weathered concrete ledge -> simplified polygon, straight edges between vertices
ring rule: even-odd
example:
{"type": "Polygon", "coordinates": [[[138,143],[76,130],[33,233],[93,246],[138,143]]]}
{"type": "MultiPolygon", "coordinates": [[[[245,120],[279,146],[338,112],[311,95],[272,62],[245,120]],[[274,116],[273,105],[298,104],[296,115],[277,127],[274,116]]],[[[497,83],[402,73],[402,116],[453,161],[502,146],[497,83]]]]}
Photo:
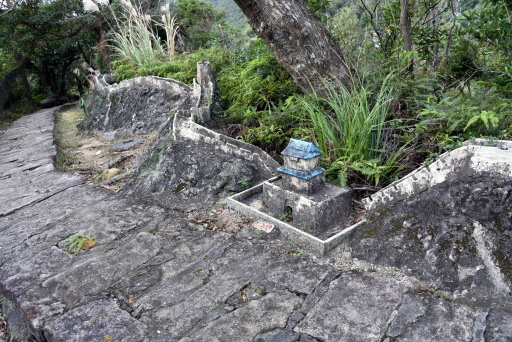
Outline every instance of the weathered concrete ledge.
{"type": "Polygon", "coordinates": [[[512,146],[509,151],[506,147],[511,145],[511,142],[490,142],[495,144],[495,146],[486,146],[485,140],[481,139],[478,145],[473,145],[468,142],[464,146],[452,151],[443,154],[431,164],[418,169],[367,198],[363,201],[367,209],[371,210],[383,205],[388,205],[394,202],[404,200],[420,193],[438,184],[445,182],[449,174],[459,174],[461,179],[468,174],[486,174],[490,177],[496,176],[499,177],[512,178],[512,146]]]}
{"type": "Polygon", "coordinates": [[[195,122],[193,117],[185,118],[176,116],[173,121],[173,136],[175,141],[178,142],[182,139],[204,144],[209,145],[212,150],[219,150],[223,153],[234,157],[239,158],[251,163],[254,167],[259,169],[258,173],[265,176],[274,174],[276,169],[279,165],[273,158],[258,147],[227,136],[216,132],[195,122]]]}
{"type": "Polygon", "coordinates": [[[512,148],[512,141],[506,140],[486,139],[480,138],[475,139],[466,141],[461,145],[466,146],[476,145],[479,146],[496,147],[503,150],[511,150],[512,148]]]}

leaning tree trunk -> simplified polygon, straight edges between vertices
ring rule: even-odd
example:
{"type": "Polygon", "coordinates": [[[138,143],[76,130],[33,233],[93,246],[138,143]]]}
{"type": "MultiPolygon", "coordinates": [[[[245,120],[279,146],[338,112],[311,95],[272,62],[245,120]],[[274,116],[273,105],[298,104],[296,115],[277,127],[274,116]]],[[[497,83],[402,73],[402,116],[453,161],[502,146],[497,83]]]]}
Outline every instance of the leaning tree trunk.
{"type": "Polygon", "coordinates": [[[325,80],[333,82],[341,82],[348,90],[352,87],[350,71],[339,48],[334,40],[322,24],[312,13],[306,5],[303,0],[235,0],[247,18],[254,31],[264,40],[278,61],[291,75],[302,90],[308,93],[314,90],[322,92],[325,80]]]}

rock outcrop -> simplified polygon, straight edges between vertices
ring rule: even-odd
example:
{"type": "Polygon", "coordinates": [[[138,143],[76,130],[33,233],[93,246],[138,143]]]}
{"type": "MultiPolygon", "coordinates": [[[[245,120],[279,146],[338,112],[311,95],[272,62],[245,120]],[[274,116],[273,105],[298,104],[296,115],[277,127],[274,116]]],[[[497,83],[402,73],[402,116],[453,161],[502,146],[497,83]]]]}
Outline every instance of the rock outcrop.
{"type": "Polygon", "coordinates": [[[176,80],[152,76],[139,77],[114,83],[111,75],[105,75],[91,76],[91,87],[85,102],[85,118],[79,127],[83,130],[106,131],[110,132],[114,131],[120,134],[146,134],[158,131],[171,115],[184,112],[193,114],[196,121],[202,123],[210,120],[212,115],[217,115],[221,110],[220,99],[217,93],[215,80],[208,62],[198,63],[198,71],[193,88],[176,80]]]}
{"type": "Polygon", "coordinates": [[[208,123],[220,113],[220,103],[215,84],[215,80],[208,63],[198,63],[198,70],[193,89],[178,81],[153,77],[141,77],[111,85],[107,83],[102,75],[96,77],[86,104],[86,117],[80,127],[103,132],[112,132],[130,134],[153,132],[157,137],[140,162],[132,181],[128,183],[124,191],[129,194],[149,199],[166,207],[178,206],[184,210],[208,207],[223,197],[271,177],[279,165],[267,154],[259,148],[228,137],[200,125],[208,123]]]}
{"type": "Polygon", "coordinates": [[[192,108],[192,97],[193,89],[184,83],[174,80],[152,76],[135,78],[111,85],[106,82],[103,75],[94,76],[90,91],[85,102],[85,117],[79,128],[83,130],[108,131],[115,131],[121,134],[147,134],[158,130],[162,124],[166,122],[170,115],[186,108],[192,108]]]}
{"type": "Polygon", "coordinates": [[[165,207],[179,206],[181,210],[188,210],[209,207],[220,199],[271,177],[279,165],[267,154],[257,147],[228,137],[208,129],[194,122],[191,118],[182,117],[176,114],[160,132],[159,136],[137,168],[136,174],[124,189],[125,193],[150,199],[155,202],[165,207]]]}
{"type": "Polygon", "coordinates": [[[404,269],[409,274],[431,282],[432,286],[451,292],[455,298],[463,296],[465,301],[480,302],[490,307],[500,304],[503,299],[510,300],[512,285],[512,150],[503,142],[497,147],[468,145],[443,155],[434,163],[417,171],[377,193],[365,201],[370,210],[367,223],[355,233],[351,241],[352,256],[374,263],[404,269]]]}

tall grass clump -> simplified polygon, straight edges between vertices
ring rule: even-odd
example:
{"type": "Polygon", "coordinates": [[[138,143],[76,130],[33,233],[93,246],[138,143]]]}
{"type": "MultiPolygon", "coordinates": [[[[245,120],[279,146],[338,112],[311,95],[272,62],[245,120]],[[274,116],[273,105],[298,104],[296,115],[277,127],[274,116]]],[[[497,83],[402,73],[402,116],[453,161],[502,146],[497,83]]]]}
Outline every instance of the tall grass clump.
{"type": "Polygon", "coordinates": [[[111,6],[110,8],[115,24],[115,29],[111,32],[110,37],[111,45],[118,58],[127,60],[139,67],[145,67],[150,65],[166,56],[170,59],[175,54],[175,40],[178,27],[175,17],[172,16],[168,7],[167,12],[162,16],[162,22],[157,22],[152,19],[150,15],[144,13],[140,5],[135,5],[127,0],[122,0],[122,12],[118,15],[111,6]],[[162,27],[166,33],[166,42],[162,43],[155,29],[156,25],[162,27]]]}
{"type": "Polygon", "coordinates": [[[350,91],[340,85],[325,82],[324,95],[313,93],[305,97],[299,97],[300,108],[303,118],[309,122],[312,128],[316,142],[323,153],[323,161],[327,168],[327,173],[339,183],[347,184],[350,171],[364,175],[365,181],[378,186],[383,177],[396,170],[397,166],[398,152],[390,155],[384,151],[385,131],[391,121],[387,120],[390,106],[393,96],[393,90],[389,83],[389,75],[375,95],[366,86],[359,86],[350,91]]]}
{"type": "Polygon", "coordinates": [[[166,11],[164,15],[162,15],[161,22],[157,25],[165,30],[166,36],[166,47],[167,57],[170,61],[175,54],[175,42],[178,31],[180,25],[177,22],[176,17],[171,14],[170,5],[169,3],[166,8],[166,11]]]}

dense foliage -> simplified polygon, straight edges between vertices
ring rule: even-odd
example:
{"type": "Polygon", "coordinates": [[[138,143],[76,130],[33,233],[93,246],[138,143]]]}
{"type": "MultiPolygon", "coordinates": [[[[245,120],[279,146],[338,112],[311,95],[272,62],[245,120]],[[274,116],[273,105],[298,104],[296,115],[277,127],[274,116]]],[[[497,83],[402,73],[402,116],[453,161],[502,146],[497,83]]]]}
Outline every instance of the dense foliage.
{"type": "Polygon", "coordinates": [[[84,62],[91,68],[114,72],[120,80],[145,75],[158,75],[190,83],[195,75],[197,61],[208,60],[213,66],[225,109],[223,118],[228,134],[260,146],[277,157],[290,137],[314,140],[324,152],[322,163],[331,179],[342,183],[381,186],[443,152],[458,147],[464,140],[480,137],[512,139],[512,2],[508,0],[408,0],[408,11],[404,11],[400,0],[309,0],[305,1],[317,17],[324,23],[338,43],[355,75],[353,91],[346,91],[337,85],[327,84],[328,96],[313,93],[305,97],[266,47],[248,28],[246,19],[232,0],[132,1],[142,26],[131,25],[127,17],[128,0],[92,1],[97,10],[84,11],[81,0],[58,0],[48,1],[28,0],[0,17],[0,87],[8,88],[8,99],[0,108],[15,113],[17,104],[27,104],[50,95],[67,96],[79,93],[84,81],[84,62]],[[163,25],[166,8],[169,12],[167,22],[174,18],[173,31],[163,25]],[[406,36],[410,36],[411,45],[406,44],[406,36]]]}
{"type": "Polygon", "coordinates": [[[94,18],[85,14],[81,0],[64,1],[56,0],[51,2],[43,4],[39,1],[22,1],[17,8],[4,14],[0,18],[0,50],[1,64],[0,76],[4,76],[0,84],[0,115],[5,106],[12,107],[23,104],[28,105],[34,105],[33,95],[36,100],[41,99],[49,95],[64,96],[74,79],[71,73],[73,64],[77,61],[79,56],[89,50],[94,41],[94,32],[82,28],[94,26],[94,18]],[[9,82],[9,74],[20,82],[9,82]]]}

